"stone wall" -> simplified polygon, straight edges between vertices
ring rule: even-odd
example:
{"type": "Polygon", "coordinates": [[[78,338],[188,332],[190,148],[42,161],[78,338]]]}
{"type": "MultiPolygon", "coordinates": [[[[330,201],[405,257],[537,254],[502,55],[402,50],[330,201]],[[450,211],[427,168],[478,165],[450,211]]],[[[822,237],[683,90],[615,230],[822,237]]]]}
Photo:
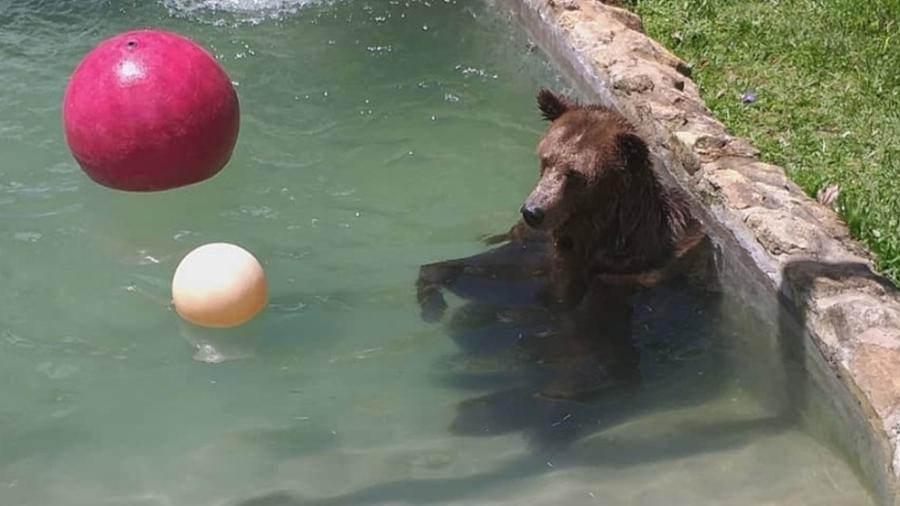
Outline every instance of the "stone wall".
{"type": "Polygon", "coordinates": [[[521,18],[532,37],[588,94],[627,116],[649,141],[664,176],[684,188],[702,203],[702,213],[708,224],[740,249],[761,285],[767,287],[769,300],[778,300],[805,328],[810,350],[815,350],[839,390],[844,390],[869,432],[862,442],[854,442],[857,464],[873,486],[880,502],[896,505],[900,462],[900,297],[893,284],[873,273],[869,254],[849,236],[848,230],[833,211],[810,198],[785,176],[784,169],[760,161],[758,151],[745,139],[732,136],[704,104],[692,79],[689,66],[644,34],[640,18],[629,11],[593,0],[504,0],[521,18]]]}

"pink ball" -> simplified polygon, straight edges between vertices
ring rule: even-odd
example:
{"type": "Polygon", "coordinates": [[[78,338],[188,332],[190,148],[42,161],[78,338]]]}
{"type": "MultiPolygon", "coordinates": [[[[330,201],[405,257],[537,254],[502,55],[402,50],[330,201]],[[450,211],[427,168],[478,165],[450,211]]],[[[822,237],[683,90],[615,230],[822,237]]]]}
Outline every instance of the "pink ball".
{"type": "Polygon", "coordinates": [[[230,159],[239,132],[239,108],[237,95],[227,74],[209,53],[193,41],[178,34],[157,30],[136,30],[117,35],[102,42],[84,57],[70,78],[63,101],[63,123],[67,142],[77,162],[94,181],[107,187],[130,191],[150,191],[170,189],[202,181],[218,173],[230,159]]]}

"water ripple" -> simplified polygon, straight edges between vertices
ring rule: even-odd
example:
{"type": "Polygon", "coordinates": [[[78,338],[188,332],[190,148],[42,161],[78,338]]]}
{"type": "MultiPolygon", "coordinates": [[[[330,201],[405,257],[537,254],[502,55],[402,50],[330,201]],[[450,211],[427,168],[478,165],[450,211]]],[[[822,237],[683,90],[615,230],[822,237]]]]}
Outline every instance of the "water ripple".
{"type": "Polygon", "coordinates": [[[162,4],[172,16],[183,17],[217,26],[231,24],[239,25],[244,24],[256,25],[270,20],[275,21],[281,21],[297,13],[302,9],[312,5],[326,3],[321,0],[162,0],[162,4]]]}
{"type": "Polygon", "coordinates": [[[82,209],[83,205],[80,203],[76,203],[53,210],[33,213],[0,213],[0,218],[5,219],[36,219],[76,212],[82,209]]]}

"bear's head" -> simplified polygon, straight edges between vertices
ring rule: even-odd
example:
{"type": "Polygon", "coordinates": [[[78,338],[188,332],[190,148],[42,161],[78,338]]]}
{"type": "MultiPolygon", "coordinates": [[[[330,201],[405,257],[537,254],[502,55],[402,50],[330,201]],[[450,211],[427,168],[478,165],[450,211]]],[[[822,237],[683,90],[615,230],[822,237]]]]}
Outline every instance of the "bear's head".
{"type": "Polygon", "coordinates": [[[622,197],[627,198],[630,183],[649,166],[647,145],[636,134],[633,127],[620,115],[600,105],[583,105],[543,88],[536,97],[543,116],[551,124],[536,149],[540,160],[540,179],[521,209],[523,219],[532,228],[553,232],[575,216],[594,218],[597,213],[610,212],[609,203],[622,197]]]}

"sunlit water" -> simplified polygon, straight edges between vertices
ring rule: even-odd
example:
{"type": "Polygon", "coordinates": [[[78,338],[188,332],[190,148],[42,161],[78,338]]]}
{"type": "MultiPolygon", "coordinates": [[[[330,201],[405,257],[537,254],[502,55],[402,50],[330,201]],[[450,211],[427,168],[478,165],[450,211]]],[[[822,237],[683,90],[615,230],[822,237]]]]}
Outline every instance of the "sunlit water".
{"type": "Polygon", "coordinates": [[[491,7],[477,1],[235,0],[188,1],[0,0],[0,504],[5,505],[136,505],[477,504],[540,505],[868,504],[869,498],[852,470],[826,440],[808,435],[792,415],[774,328],[752,319],[730,300],[716,305],[663,292],[637,302],[635,335],[641,349],[643,385],[575,403],[537,399],[523,359],[512,348],[481,354],[461,353],[449,324],[426,324],[419,319],[412,288],[419,264],[481,251],[480,236],[507,229],[535,176],[533,147],[543,128],[531,97],[541,84],[566,89],[540,55],[491,7]],[[82,174],[67,152],[60,130],[59,105],[66,78],[78,59],[101,38],[134,26],[162,26],[188,34],[212,49],[237,84],[243,115],[240,141],[230,165],[212,181],[160,194],[123,194],[100,188],[82,174]],[[169,281],[180,256],[201,243],[223,240],[242,244],[264,261],[273,299],[263,316],[246,329],[223,333],[186,328],[167,306],[169,281]]]}

